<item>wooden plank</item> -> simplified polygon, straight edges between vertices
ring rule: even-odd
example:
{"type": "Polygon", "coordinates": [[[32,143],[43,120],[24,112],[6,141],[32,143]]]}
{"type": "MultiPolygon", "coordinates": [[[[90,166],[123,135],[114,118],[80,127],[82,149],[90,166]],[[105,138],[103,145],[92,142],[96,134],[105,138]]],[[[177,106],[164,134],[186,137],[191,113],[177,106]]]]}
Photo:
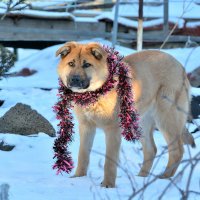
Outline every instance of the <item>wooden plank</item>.
{"type": "Polygon", "coordinates": [[[35,19],[23,18],[19,19],[15,18],[7,18],[1,21],[0,19],[0,27],[19,27],[41,29],[39,28],[45,29],[43,28],[50,29],[71,29],[87,30],[92,30],[92,31],[97,29],[102,30],[103,26],[105,26],[104,23],[100,22],[77,22],[65,20],[46,19],[35,19]]]}
{"type": "Polygon", "coordinates": [[[101,37],[105,38],[106,37],[110,37],[111,34],[109,33],[93,31],[81,31],[81,32],[74,30],[52,30],[50,31],[46,29],[40,29],[26,28],[28,29],[17,27],[19,28],[1,28],[0,26],[0,40],[4,41],[6,40],[15,41],[19,40],[26,41],[24,40],[33,41],[42,40],[47,41],[51,40],[52,41],[64,41],[68,39],[69,38],[84,38],[97,37],[101,37]],[[42,35],[41,33],[42,31],[42,35]]]}
{"type": "Polygon", "coordinates": [[[52,46],[60,44],[62,44],[68,41],[69,40],[61,41],[23,41],[17,40],[19,41],[0,41],[1,44],[6,47],[18,48],[31,49],[29,48],[34,49],[42,49],[52,46]]]}
{"type": "Polygon", "coordinates": [[[46,41],[65,41],[69,38],[71,39],[95,37],[106,37],[105,28],[105,24],[101,22],[102,23],[86,22],[75,22],[63,20],[44,20],[26,19],[14,20],[10,18],[6,18],[6,19],[0,22],[0,40],[3,41],[18,41],[16,40],[28,41],[32,40],[33,41],[41,40],[46,41]]]}
{"type": "MultiPolygon", "coordinates": [[[[61,30],[57,30],[51,33],[46,30],[42,30],[45,34],[44,35],[39,37],[36,33],[40,33],[41,30],[36,30],[32,29],[33,30],[20,29],[13,31],[13,33],[11,29],[9,34],[9,29],[5,30],[6,29],[2,30],[0,28],[0,33],[4,33],[2,32],[5,31],[7,32],[3,34],[3,40],[0,37],[0,41],[39,41],[52,41],[63,42],[72,40],[89,39],[96,37],[98,37],[110,39],[112,38],[112,34],[107,32],[92,32],[84,31],[80,33],[81,32],[67,30],[65,31],[61,30]],[[29,33],[32,32],[32,34],[29,33]]],[[[165,38],[161,33],[157,34],[153,34],[145,33],[143,35],[143,41],[148,42],[163,42],[165,38]]],[[[129,40],[136,41],[137,38],[136,33],[127,33],[129,34],[123,33],[118,33],[118,39],[129,40]]],[[[169,42],[185,42],[188,40],[188,36],[180,36],[172,35],[169,39],[168,43],[169,42]]],[[[191,40],[196,42],[200,42],[200,37],[191,36],[190,38],[191,40]]]]}
{"type": "MultiPolygon", "coordinates": [[[[67,9],[68,12],[71,12],[78,9],[79,10],[85,10],[100,9],[105,9],[112,8],[115,3],[99,3],[101,4],[86,5],[78,5],[74,4],[76,5],[64,6],[62,9],[62,10],[67,9]]],[[[61,10],[60,9],[58,6],[56,9],[53,8],[53,9],[50,10],[61,10]]]]}
{"type": "MultiPolygon", "coordinates": [[[[6,17],[3,21],[0,21],[0,42],[5,41],[9,42],[14,41],[26,41],[30,42],[31,41],[58,42],[63,42],[73,40],[89,39],[98,37],[105,38],[111,40],[112,36],[111,29],[106,28],[106,24],[103,22],[77,22],[65,20],[36,19],[26,18],[17,19],[15,18],[10,18],[6,17]]],[[[165,38],[162,31],[145,31],[143,36],[144,42],[163,42],[165,38]]],[[[123,40],[127,40],[136,41],[137,36],[135,31],[129,31],[129,33],[123,33],[119,26],[117,38],[123,40]]],[[[172,35],[169,40],[169,42],[185,42],[188,40],[188,36],[176,36],[172,35]]],[[[190,36],[191,40],[196,42],[200,42],[200,37],[194,37],[190,36]]]]}
{"type": "MultiPolygon", "coordinates": [[[[165,38],[162,31],[158,32],[156,33],[158,34],[151,34],[147,32],[144,32],[143,35],[143,41],[146,42],[163,42],[165,38]]],[[[137,39],[136,33],[134,32],[130,33],[132,34],[128,33],[129,34],[123,33],[118,33],[118,38],[120,39],[136,41],[137,39]]],[[[188,40],[188,36],[178,35],[173,35],[169,37],[169,42],[176,42],[174,43],[183,42],[187,42],[188,40]]],[[[198,36],[190,36],[191,41],[200,42],[200,37],[198,36]]]]}
{"type": "MultiPolygon", "coordinates": [[[[144,34],[144,38],[143,41],[148,42],[148,41],[155,42],[163,42],[165,38],[165,37],[160,35],[154,36],[156,35],[152,36],[147,34],[144,34]]],[[[170,37],[167,43],[174,42],[172,43],[187,42],[188,40],[188,36],[177,35],[174,35],[170,36],[170,37]]],[[[200,37],[194,36],[190,36],[191,41],[198,42],[200,42],[200,37]]]]}

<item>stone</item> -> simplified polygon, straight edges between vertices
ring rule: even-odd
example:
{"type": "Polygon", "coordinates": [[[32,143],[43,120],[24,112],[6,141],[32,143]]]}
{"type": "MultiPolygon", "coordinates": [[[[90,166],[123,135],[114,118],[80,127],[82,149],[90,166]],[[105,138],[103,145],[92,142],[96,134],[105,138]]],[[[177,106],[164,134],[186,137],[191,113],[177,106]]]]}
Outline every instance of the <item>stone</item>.
{"type": "Polygon", "coordinates": [[[0,107],[4,104],[4,100],[0,100],[0,107]]]}
{"type": "Polygon", "coordinates": [[[20,70],[20,71],[7,74],[6,73],[6,77],[15,77],[20,76],[25,77],[33,75],[36,73],[37,73],[37,71],[33,69],[33,70],[28,68],[24,68],[20,70]]]}
{"type": "Polygon", "coordinates": [[[13,145],[5,144],[4,140],[3,142],[2,140],[0,143],[0,150],[5,151],[12,151],[13,150],[15,146],[13,145]]]}
{"type": "Polygon", "coordinates": [[[36,134],[40,132],[46,133],[47,134],[52,137],[56,136],[55,135],[55,130],[48,120],[46,119],[40,114],[35,110],[31,109],[30,105],[26,105],[21,103],[18,103],[3,115],[0,119],[0,133],[10,133],[22,135],[27,135],[36,134]]]}
{"type": "Polygon", "coordinates": [[[188,74],[188,78],[192,87],[198,87],[196,88],[200,87],[200,67],[197,67],[196,69],[189,73],[188,74]]]}
{"type": "Polygon", "coordinates": [[[36,73],[38,71],[34,70],[30,70],[29,68],[24,68],[15,75],[17,76],[24,76],[22,77],[30,76],[36,73]]]}
{"type": "Polygon", "coordinates": [[[200,118],[200,96],[192,96],[191,105],[191,114],[193,119],[197,119],[200,118]]]}

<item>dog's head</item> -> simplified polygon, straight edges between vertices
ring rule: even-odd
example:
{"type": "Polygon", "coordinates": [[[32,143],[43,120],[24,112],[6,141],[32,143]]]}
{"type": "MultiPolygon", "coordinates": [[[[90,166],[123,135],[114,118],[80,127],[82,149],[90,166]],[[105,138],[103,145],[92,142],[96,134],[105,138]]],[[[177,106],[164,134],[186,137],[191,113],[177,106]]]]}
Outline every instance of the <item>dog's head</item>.
{"type": "Polygon", "coordinates": [[[94,91],[102,86],[106,80],[108,76],[107,59],[107,54],[101,45],[97,43],[80,44],[75,42],[69,42],[57,50],[56,56],[61,55],[61,60],[58,66],[58,74],[62,81],[65,86],[70,89],[74,92],[78,92],[80,93],[88,91],[94,91]]]}

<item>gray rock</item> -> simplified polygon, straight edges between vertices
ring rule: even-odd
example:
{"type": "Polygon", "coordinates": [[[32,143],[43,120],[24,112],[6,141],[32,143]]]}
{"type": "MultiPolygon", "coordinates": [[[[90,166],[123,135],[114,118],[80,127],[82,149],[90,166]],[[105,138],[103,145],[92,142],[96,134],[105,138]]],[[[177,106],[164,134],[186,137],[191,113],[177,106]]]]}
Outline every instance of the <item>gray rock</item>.
{"type": "Polygon", "coordinates": [[[35,134],[41,132],[45,133],[52,137],[55,136],[55,130],[51,124],[40,114],[36,111],[32,109],[29,105],[26,105],[21,103],[17,103],[17,104],[4,114],[4,116],[0,118],[0,133],[11,133],[23,135],[28,135],[35,134]]]}
{"type": "Polygon", "coordinates": [[[13,145],[5,144],[4,140],[3,142],[2,140],[0,143],[0,150],[5,151],[12,151],[15,146],[13,145]]]}
{"type": "Polygon", "coordinates": [[[190,73],[188,74],[188,78],[190,82],[191,86],[196,87],[200,87],[200,67],[198,67],[190,73]]]}

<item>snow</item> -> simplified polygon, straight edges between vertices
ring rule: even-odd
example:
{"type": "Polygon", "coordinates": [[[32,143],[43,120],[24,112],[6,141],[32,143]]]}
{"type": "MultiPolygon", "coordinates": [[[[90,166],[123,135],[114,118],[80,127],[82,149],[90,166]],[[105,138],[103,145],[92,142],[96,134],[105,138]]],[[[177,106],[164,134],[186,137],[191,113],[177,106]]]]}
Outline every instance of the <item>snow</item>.
{"type": "Polygon", "coordinates": [[[200,63],[198,58],[200,51],[200,47],[198,46],[199,47],[189,48],[179,48],[166,50],[162,50],[164,51],[175,57],[184,67],[187,73],[192,71],[199,66],[200,66],[200,63]]]}
{"type": "Polygon", "coordinates": [[[39,8],[49,7],[53,6],[66,4],[69,3],[76,2],[76,0],[59,0],[61,1],[57,0],[56,1],[54,0],[50,1],[50,0],[46,1],[38,1],[30,2],[31,6],[39,8]]]}
{"type": "Polygon", "coordinates": [[[85,15],[93,17],[91,16],[97,16],[103,13],[101,12],[103,11],[93,10],[77,10],[79,9],[75,10],[71,13],[73,13],[73,15],[78,16],[85,16],[85,15]]]}
{"type": "Polygon", "coordinates": [[[200,27],[200,21],[196,21],[198,22],[187,22],[186,27],[189,28],[193,28],[200,27]]]}
{"type": "Polygon", "coordinates": [[[195,96],[199,96],[200,94],[199,88],[196,88],[192,87],[191,89],[191,93],[195,96]]]}
{"type": "MultiPolygon", "coordinates": [[[[40,18],[48,18],[55,19],[60,18],[74,20],[74,16],[67,12],[55,12],[45,11],[41,11],[25,9],[23,10],[10,11],[9,14],[18,15],[22,15],[31,17],[40,18]]],[[[5,13],[5,9],[0,9],[0,15],[5,13]]]]}
{"type": "Polygon", "coordinates": [[[92,17],[75,17],[75,21],[78,22],[98,22],[98,20],[96,18],[92,17]]]}
{"type": "MultiPolygon", "coordinates": [[[[105,149],[104,135],[102,130],[98,129],[95,139],[89,168],[88,176],[77,178],[70,178],[74,173],[74,169],[71,174],[56,175],[56,172],[52,170],[53,161],[53,150],[52,150],[54,139],[43,133],[38,135],[26,136],[22,136],[10,134],[0,134],[0,140],[2,139],[9,144],[17,145],[12,152],[8,152],[0,151],[0,158],[1,162],[0,169],[1,174],[0,185],[6,183],[10,185],[9,196],[9,200],[42,200],[46,199],[51,200],[80,200],[85,199],[89,200],[96,199],[119,199],[126,200],[132,193],[131,181],[135,189],[140,189],[147,180],[152,180],[155,176],[150,176],[146,178],[138,177],[137,174],[139,171],[142,160],[142,153],[140,143],[129,143],[123,140],[120,155],[120,167],[118,168],[117,187],[113,189],[107,189],[99,187],[103,177],[103,169],[105,149]],[[131,178],[127,178],[127,173],[131,178]]],[[[40,51],[24,50],[21,49],[19,53],[23,55],[11,71],[17,71],[25,67],[36,70],[39,72],[32,76],[24,78],[20,77],[16,77],[0,80],[0,97],[6,101],[0,109],[0,117],[11,107],[14,106],[18,101],[29,105],[43,115],[57,130],[57,121],[51,107],[55,104],[57,97],[57,90],[58,84],[57,80],[56,69],[59,59],[55,57],[55,52],[61,45],[56,45],[40,51]],[[38,88],[54,88],[50,91],[45,91],[38,88]]],[[[183,48],[164,50],[168,53],[176,57],[186,68],[188,72],[200,65],[200,61],[198,57],[200,54],[200,47],[195,48],[183,48]]],[[[144,194],[144,199],[157,199],[157,198],[170,181],[159,179],[147,188],[144,194]]],[[[75,129],[74,141],[70,147],[75,164],[77,167],[77,161],[79,141],[77,118],[74,119],[75,129]]],[[[200,165],[197,165],[191,180],[191,189],[199,192],[200,169],[200,165]]],[[[167,163],[167,154],[164,154],[159,160],[158,164],[154,163],[154,169],[153,173],[158,174],[162,173],[167,163]]],[[[200,136],[200,132],[194,134],[196,140],[197,148],[193,149],[185,147],[185,151],[183,160],[188,158],[190,153],[194,155],[199,152],[200,136]]],[[[166,143],[161,134],[155,130],[155,141],[158,147],[158,155],[161,153],[166,143]]],[[[180,199],[180,195],[174,186],[171,186],[163,199],[168,199],[173,200],[180,199]]],[[[179,187],[185,190],[187,180],[190,168],[188,167],[185,172],[176,182],[179,187]]],[[[135,50],[119,46],[115,47],[121,54],[126,55],[135,52],[135,50]]],[[[108,41],[100,39],[92,39],[91,41],[97,41],[108,45],[112,45],[108,41]]],[[[193,131],[196,127],[196,124],[188,124],[189,131],[193,131]]],[[[200,93],[200,88],[192,89],[192,93],[196,95],[200,93]]],[[[180,165],[177,173],[182,170],[185,164],[180,165]]],[[[198,199],[196,195],[191,195],[189,199],[198,199]]],[[[195,123],[200,124],[199,118],[195,123]]],[[[81,41],[85,43],[89,41],[81,41]]]]}
{"type": "MultiPolygon", "coordinates": [[[[127,18],[118,16],[118,23],[125,26],[137,29],[138,25],[138,21],[134,20],[131,20],[127,18]]],[[[163,24],[163,18],[158,18],[160,19],[155,19],[143,22],[143,27],[145,28],[154,26],[158,25],[163,24]]],[[[104,20],[108,19],[112,21],[114,21],[114,13],[112,12],[103,12],[103,13],[96,17],[95,18],[100,21],[100,20],[104,20]]],[[[179,18],[173,17],[169,17],[169,22],[176,24],[177,23],[178,28],[183,28],[184,24],[184,20],[179,18]]]]}
{"type": "MultiPolygon", "coordinates": [[[[22,9],[27,6],[25,3],[22,3],[18,5],[16,5],[16,2],[19,2],[17,1],[12,1],[11,5],[9,6],[13,7],[13,5],[15,9],[22,9]]],[[[1,0],[0,4],[0,8],[8,9],[7,8],[7,3],[10,1],[6,0],[5,1],[3,0],[3,3],[1,0]]]]}

